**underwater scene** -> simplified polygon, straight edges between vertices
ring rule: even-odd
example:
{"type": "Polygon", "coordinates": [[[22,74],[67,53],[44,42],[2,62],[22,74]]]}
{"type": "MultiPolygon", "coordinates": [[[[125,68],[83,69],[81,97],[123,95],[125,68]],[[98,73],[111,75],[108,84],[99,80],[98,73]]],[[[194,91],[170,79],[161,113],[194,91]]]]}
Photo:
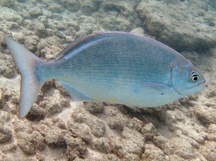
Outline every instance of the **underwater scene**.
{"type": "Polygon", "coordinates": [[[0,0],[0,161],[216,161],[216,19],[216,0],[74,0],[0,0]]]}

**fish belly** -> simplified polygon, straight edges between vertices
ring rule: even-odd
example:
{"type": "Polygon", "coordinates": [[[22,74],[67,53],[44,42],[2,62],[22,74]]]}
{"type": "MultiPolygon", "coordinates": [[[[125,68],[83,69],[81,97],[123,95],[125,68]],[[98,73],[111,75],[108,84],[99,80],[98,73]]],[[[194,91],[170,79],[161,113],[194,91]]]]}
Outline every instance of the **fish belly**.
{"type": "Polygon", "coordinates": [[[114,103],[123,104],[131,106],[144,107],[155,107],[163,105],[175,101],[181,97],[172,87],[161,83],[139,82],[125,82],[127,81],[122,82],[122,80],[115,80],[110,81],[104,80],[102,82],[102,78],[100,81],[96,80],[95,81],[91,80],[88,81],[85,77],[85,79],[77,78],[76,81],[69,81],[71,85],[75,86],[80,92],[89,98],[94,101],[103,102],[107,102],[114,103]]]}

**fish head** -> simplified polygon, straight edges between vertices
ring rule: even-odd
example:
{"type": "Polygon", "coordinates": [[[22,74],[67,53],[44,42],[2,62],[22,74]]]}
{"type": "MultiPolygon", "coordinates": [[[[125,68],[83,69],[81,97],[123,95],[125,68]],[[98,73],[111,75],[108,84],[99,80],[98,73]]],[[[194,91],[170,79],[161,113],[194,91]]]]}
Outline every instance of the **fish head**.
{"type": "Polygon", "coordinates": [[[181,95],[187,96],[198,92],[202,90],[208,85],[207,81],[203,75],[202,74],[200,70],[195,67],[192,63],[188,62],[189,63],[180,63],[172,67],[171,81],[172,83],[173,88],[181,95]]]}

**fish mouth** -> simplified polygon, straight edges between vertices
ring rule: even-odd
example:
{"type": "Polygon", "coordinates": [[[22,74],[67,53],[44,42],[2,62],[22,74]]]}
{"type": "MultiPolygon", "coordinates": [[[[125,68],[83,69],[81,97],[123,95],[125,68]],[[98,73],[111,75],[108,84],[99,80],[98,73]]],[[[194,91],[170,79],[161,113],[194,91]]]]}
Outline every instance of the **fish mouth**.
{"type": "Polygon", "coordinates": [[[207,88],[209,85],[209,80],[204,80],[204,81],[198,84],[199,86],[200,84],[203,88],[207,88]]]}

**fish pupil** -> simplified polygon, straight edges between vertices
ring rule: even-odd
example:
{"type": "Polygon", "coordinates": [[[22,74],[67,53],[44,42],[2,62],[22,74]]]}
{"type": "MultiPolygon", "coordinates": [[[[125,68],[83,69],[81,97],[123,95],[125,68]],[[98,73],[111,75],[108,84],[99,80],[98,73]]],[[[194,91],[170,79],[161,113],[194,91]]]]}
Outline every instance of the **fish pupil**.
{"type": "Polygon", "coordinates": [[[194,76],[193,80],[196,81],[198,80],[197,76],[194,76]]]}
{"type": "Polygon", "coordinates": [[[199,76],[194,72],[192,72],[191,76],[192,74],[192,80],[193,82],[197,82],[199,80],[199,76]]]}

